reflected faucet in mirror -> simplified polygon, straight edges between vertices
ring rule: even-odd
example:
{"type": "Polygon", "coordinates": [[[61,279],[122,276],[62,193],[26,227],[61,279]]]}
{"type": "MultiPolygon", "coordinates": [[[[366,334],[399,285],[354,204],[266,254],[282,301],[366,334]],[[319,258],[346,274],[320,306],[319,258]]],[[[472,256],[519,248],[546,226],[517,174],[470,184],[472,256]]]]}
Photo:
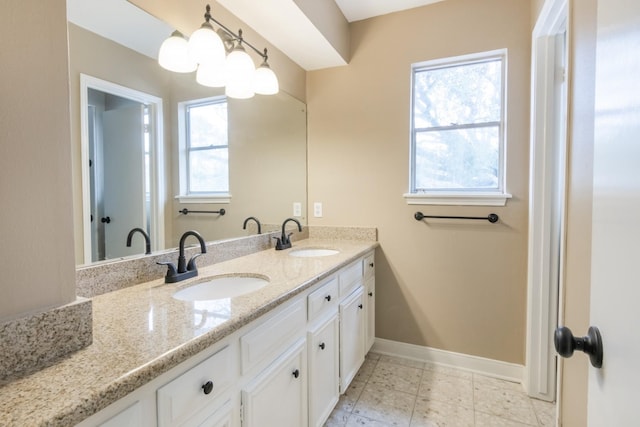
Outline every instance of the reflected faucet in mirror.
{"type": "Polygon", "coordinates": [[[191,230],[184,233],[181,237],[179,245],[179,252],[178,265],[177,269],[173,263],[169,262],[158,262],[159,265],[167,265],[168,269],[165,278],[165,283],[175,283],[189,278],[196,277],[198,273],[195,261],[198,257],[206,252],[206,247],[205,242],[201,235],[195,231],[191,230]],[[184,252],[185,252],[185,241],[188,236],[193,236],[197,238],[200,244],[201,252],[202,253],[192,256],[187,264],[184,252]]]}
{"type": "Polygon", "coordinates": [[[151,245],[150,238],[147,232],[145,231],[141,228],[133,228],[128,234],[126,242],[126,246],[131,248],[132,239],[133,235],[137,232],[138,232],[143,235],[143,236],[145,240],[145,255],[147,255],[151,254],[151,245]]]}
{"type": "Polygon", "coordinates": [[[258,219],[252,216],[250,216],[244,220],[243,226],[243,230],[246,230],[247,224],[250,220],[252,220],[256,222],[257,226],[257,234],[261,234],[261,224],[258,219]]]}
{"type": "Polygon", "coordinates": [[[280,238],[274,237],[276,239],[276,243],[275,250],[282,250],[286,249],[291,248],[291,243],[290,238],[293,233],[286,234],[285,229],[286,224],[291,221],[296,223],[298,228],[298,232],[302,232],[302,228],[300,222],[293,218],[287,218],[282,225],[282,232],[280,238]]]}

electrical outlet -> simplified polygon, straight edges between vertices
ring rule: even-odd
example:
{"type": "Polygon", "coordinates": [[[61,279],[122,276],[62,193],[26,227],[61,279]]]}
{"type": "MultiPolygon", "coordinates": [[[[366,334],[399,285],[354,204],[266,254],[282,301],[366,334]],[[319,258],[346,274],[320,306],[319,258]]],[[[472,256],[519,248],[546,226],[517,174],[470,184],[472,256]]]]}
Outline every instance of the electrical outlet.
{"type": "Polygon", "coordinates": [[[300,217],[302,216],[301,211],[301,203],[299,202],[294,202],[293,205],[293,216],[296,217],[300,217]]]}
{"type": "Polygon", "coordinates": [[[322,203],[320,202],[314,202],[314,217],[321,217],[323,216],[322,209],[322,203]]]}

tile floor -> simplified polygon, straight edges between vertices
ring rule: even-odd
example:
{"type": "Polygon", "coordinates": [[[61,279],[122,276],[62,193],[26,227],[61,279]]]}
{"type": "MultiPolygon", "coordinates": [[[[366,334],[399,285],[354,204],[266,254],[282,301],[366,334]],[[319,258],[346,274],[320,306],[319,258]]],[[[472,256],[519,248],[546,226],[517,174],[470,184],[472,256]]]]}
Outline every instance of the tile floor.
{"type": "Polygon", "coordinates": [[[511,427],[530,426],[555,426],[555,406],[550,403],[530,398],[523,392],[520,384],[500,380],[464,371],[411,360],[369,353],[363,365],[345,394],[341,398],[324,427],[344,427],[367,426],[376,427],[399,426],[424,427],[463,426],[507,426],[511,427]]]}

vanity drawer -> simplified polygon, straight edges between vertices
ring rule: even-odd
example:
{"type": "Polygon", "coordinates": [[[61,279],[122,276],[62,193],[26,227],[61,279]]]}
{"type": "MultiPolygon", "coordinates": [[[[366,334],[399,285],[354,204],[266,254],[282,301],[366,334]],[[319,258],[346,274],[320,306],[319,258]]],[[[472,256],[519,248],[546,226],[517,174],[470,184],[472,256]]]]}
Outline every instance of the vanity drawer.
{"type": "Polygon", "coordinates": [[[255,322],[260,324],[255,328],[240,338],[241,360],[241,370],[244,375],[263,361],[268,361],[272,360],[279,355],[282,349],[287,347],[288,341],[293,341],[296,336],[303,334],[306,326],[306,308],[304,299],[300,299],[291,305],[279,311],[274,315],[263,321],[259,319],[255,322]]]}
{"type": "Polygon", "coordinates": [[[308,318],[310,322],[317,317],[317,316],[325,310],[331,307],[337,307],[339,292],[338,277],[334,277],[330,279],[318,289],[308,295],[308,318]]]}
{"type": "Polygon", "coordinates": [[[369,279],[374,276],[375,272],[374,253],[375,252],[372,252],[366,256],[365,257],[363,261],[364,275],[365,281],[369,279]]]}
{"type": "Polygon", "coordinates": [[[159,427],[182,425],[187,419],[213,401],[230,387],[232,380],[232,360],[233,354],[228,346],[165,385],[159,388],[157,392],[158,422],[159,427]],[[209,382],[211,382],[212,388],[209,388],[209,382]]]}
{"type": "Polygon", "coordinates": [[[339,286],[340,296],[343,297],[349,295],[353,289],[354,289],[360,284],[363,275],[362,260],[358,260],[343,269],[339,274],[339,286]]]}

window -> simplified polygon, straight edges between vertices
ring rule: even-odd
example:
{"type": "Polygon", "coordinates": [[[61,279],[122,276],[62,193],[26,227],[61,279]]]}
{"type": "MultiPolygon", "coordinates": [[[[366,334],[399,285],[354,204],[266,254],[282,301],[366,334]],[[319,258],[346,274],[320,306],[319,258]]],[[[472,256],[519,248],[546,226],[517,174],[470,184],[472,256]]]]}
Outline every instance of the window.
{"type": "Polygon", "coordinates": [[[179,111],[181,118],[181,156],[180,160],[181,178],[181,198],[189,199],[203,203],[206,199],[229,198],[229,157],[228,134],[227,105],[226,98],[213,98],[180,104],[179,111]]]}
{"type": "Polygon", "coordinates": [[[411,153],[410,193],[406,195],[408,203],[423,204],[465,204],[504,205],[509,195],[505,193],[504,90],[506,51],[497,51],[414,64],[412,68],[411,153]]]}

